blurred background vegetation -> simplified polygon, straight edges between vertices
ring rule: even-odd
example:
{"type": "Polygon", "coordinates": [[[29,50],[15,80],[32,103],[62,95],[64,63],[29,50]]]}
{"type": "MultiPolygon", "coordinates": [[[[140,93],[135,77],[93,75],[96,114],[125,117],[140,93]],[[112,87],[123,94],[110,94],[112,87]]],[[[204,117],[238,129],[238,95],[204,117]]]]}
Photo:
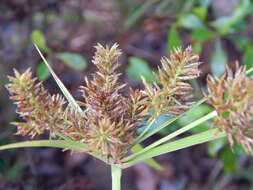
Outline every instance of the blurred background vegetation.
{"type": "MultiPolygon", "coordinates": [[[[206,84],[206,76],[210,73],[219,76],[224,72],[226,63],[233,67],[237,61],[249,68],[253,66],[253,0],[130,0],[36,0],[0,0],[0,7],[0,141],[0,145],[28,138],[14,136],[15,128],[8,123],[16,119],[15,107],[10,101],[4,86],[7,82],[7,75],[12,75],[14,67],[21,71],[31,66],[33,71],[52,93],[57,93],[59,90],[31,43],[36,42],[56,72],[76,99],[82,99],[77,87],[83,83],[84,76],[94,71],[94,66],[90,63],[94,52],[93,46],[98,43],[111,45],[117,41],[124,53],[121,59],[123,76],[121,80],[134,88],[141,88],[140,75],[146,77],[148,82],[154,82],[153,72],[157,68],[161,56],[169,56],[169,51],[178,46],[185,47],[191,45],[195,53],[200,55],[202,75],[198,81],[193,81],[197,99],[201,98],[206,84]]],[[[223,139],[207,144],[198,146],[161,156],[156,159],[167,169],[162,172],[157,172],[142,164],[136,166],[125,173],[123,186],[124,190],[181,190],[185,189],[194,190],[206,189],[221,190],[253,189],[253,160],[237,146],[234,155],[230,150],[228,145],[223,139]]],[[[71,154],[59,150],[43,148],[35,149],[25,149],[0,152],[0,190],[93,190],[110,189],[108,182],[110,178],[108,168],[98,161],[84,154],[71,154]]],[[[202,105],[157,135],[152,137],[150,141],[154,140],[213,110],[209,105],[202,105]]],[[[198,132],[210,127],[210,121],[194,129],[192,133],[198,132]]],[[[160,117],[159,123],[169,118],[160,117]]]]}

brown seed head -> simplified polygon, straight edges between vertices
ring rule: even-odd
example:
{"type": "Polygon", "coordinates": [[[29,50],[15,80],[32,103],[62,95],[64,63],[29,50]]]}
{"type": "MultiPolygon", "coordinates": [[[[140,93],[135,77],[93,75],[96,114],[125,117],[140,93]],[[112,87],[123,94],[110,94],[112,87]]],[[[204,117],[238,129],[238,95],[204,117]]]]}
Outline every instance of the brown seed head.
{"type": "Polygon", "coordinates": [[[232,70],[227,67],[226,73],[219,79],[215,77],[209,76],[207,81],[208,85],[208,95],[204,95],[208,98],[208,102],[215,107],[218,115],[214,122],[214,126],[216,126],[221,130],[226,132],[228,140],[232,148],[234,145],[234,139],[243,147],[246,152],[252,152],[253,138],[253,126],[252,122],[253,114],[253,93],[252,89],[253,83],[253,77],[246,76],[246,69],[237,65],[235,74],[232,70]]]}
{"type": "Polygon", "coordinates": [[[22,135],[29,135],[32,137],[44,133],[45,130],[51,130],[54,126],[61,125],[62,119],[58,116],[63,114],[63,106],[65,103],[64,99],[59,95],[51,95],[46,91],[41,83],[36,83],[36,78],[32,78],[32,74],[30,69],[27,69],[22,75],[18,71],[14,70],[15,75],[14,77],[10,76],[8,77],[10,82],[6,87],[11,95],[10,98],[15,101],[15,103],[17,106],[17,113],[27,122],[15,122],[11,123],[18,127],[17,134],[22,135]]]}
{"type": "Polygon", "coordinates": [[[201,62],[198,62],[199,56],[193,53],[191,47],[189,47],[184,50],[180,49],[176,49],[170,52],[170,58],[164,57],[161,60],[162,67],[158,69],[158,73],[156,74],[156,78],[158,82],[153,84],[148,84],[143,77],[143,82],[146,89],[142,92],[147,98],[148,101],[146,103],[148,110],[154,110],[156,114],[152,116],[155,118],[162,114],[171,115],[177,115],[187,110],[191,107],[192,103],[188,101],[192,98],[192,88],[188,81],[197,78],[200,74],[198,67],[201,62]]]}

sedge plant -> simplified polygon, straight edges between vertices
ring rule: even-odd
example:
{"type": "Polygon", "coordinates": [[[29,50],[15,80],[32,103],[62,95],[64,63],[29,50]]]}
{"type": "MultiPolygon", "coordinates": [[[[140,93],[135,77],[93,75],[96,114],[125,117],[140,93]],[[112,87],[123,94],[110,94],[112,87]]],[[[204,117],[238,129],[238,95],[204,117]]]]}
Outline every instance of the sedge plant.
{"type": "Polygon", "coordinates": [[[202,99],[195,103],[193,101],[193,88],[189,80],[198,78],[201,73],[199,69],[199,56],[193,53],[190,47],[183,49],[179,48],[171,51],[169,57],[163,57],[158,72],[154,73],[157,82],[150,84],[142,77],[144,87],[142,90],[130,88],[118,81],[120,74],[116,71],[120,65],[118,61],[121,54],[117,44],[104,47],[98,43],[92,63],[96,66],[97,71],[85,79],[85,84],[79,88],[83,98],[82,102],[75,100],[54,72],[36,45],[35,46],[64,95],[52,95],[44,88],[43,84],[32,77],[31,68],[22,73],[14,69],[14,76],[9,76],[9,82],[6,86],[11,98],[17,106],[17,112],[24,121],[11,123],[17,127],[17,135],[25,135],[33,138],[45,133],[49,134],[49,140],[33,140],[0,146],[0,150],[25,147],[53,147],[86,153],[91,155],[111,166],[112,184],[112,190],[121,190],[120,185],[122,170],[143,161],[157,169],[161,169],[160,165],[152,158],[156,156],[213,140],[226,137],[232,149],[236,141],[248,153],[252,153],[253,137],[253,126],[251,121],[253,114],[253,77],[246,75],[252,70],[247,70],[237,64],[235,73],[228,67],[225,74],[220,78],[208,76],[207,81],[207,91],[202,99]],[[157,133],[188,112],[206,101],[215,108],[215,110],[183,127],[144,147],[140,145],[144,140],[157,133]],[[179,135],[213,118],[213,127],[207,131],[180,138],[179,135]],[[160,115],[168,115],[171,119],[152,129],[151,127],[160,115]],[[137,132],[138,128],[143,128],[142,132],[137,132]]]}

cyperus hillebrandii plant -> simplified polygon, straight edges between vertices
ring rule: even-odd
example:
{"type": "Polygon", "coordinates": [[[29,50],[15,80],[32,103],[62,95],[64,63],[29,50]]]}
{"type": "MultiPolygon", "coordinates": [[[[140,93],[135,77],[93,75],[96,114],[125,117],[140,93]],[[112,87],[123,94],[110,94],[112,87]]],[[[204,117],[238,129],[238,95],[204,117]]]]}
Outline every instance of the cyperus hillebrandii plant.
{"type": "Polygon", "coordinates": [[[143,77],[144,90],[129,90],[127,95],[126,85],[118,82],[120,74],[116,72],[119,65],[118,60],[121,53],[116,44],[111,47],[98,44],[93,61],[98,70],[90,78],[85,78],[85,85],[80,87],[84,100],[77,103],[56,75],[35,44],[35,46],[65,96],[66,100],[60,95],[52,95],[32,76],[31,69],[26,70],[23,74],[14,69],[14,76],[9,78],[10,83],[6,86],[17,106],[17,112],[24,121],[12,123],[17,127],[17,135],[28,135],[32,138],[38,135],[48,132],[50,140],[34,140],[1,146],[0,150],[12,148],[27,147],[55,147],[86,152],[110,165],[112,169],[112,189],[120,190],[121,170],[144,160],[155,169],[160,169],[160,165],[154,161],[153,157],[187,147],[221,138],[226,136],[232,148],[235,140],[243,147],[246,152],[252,153],[253,137],[253,127],[251,121],[253,114],[253,91],[251,87],[253,83],[253,77],[248,77],[245,68],[237,66],[237,72],[233,73],[229,67],[226,73],[220,78],[208,77],[208,92],[203,99],[194,104],[192,100],[193,90],[188,80],[196,79],[200,74],[198,56],[192,52],[191,48],[179,49],[170,52],[170,56],[161,59],[161,66],[155,75],[158,82],[151,84],[147,83],[143,77]],[[142,149],[139,143],[156,133],[189,111],[207,100],[216,110],[208,114],[151,144],[142,149]],[[181,134],[216,116],[213,126],[219,129],[213,129],[169,142],[168,141],[181,134]],[[151,131],[151,126],[160,115],[168,115],[172,118],[151,131]],[[140,134],[136,132],[140,127],[144,128],[140,134]],[[144,126],[145,122],[150,124],[144,126]]]}

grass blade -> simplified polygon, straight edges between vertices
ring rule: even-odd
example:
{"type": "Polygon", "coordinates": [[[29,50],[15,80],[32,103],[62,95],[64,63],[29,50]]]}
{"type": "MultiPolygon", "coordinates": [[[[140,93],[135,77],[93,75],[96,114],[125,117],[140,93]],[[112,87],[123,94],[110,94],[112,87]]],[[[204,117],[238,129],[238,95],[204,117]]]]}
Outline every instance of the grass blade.
{"type": "Polygon", "coordinates": [[[0,150],[4,150],[17,148],[36,147],[47,147],[58,148],[67,149],[71,150],[76,151],[86,152],[91,155],[104,162],[107,163],[106,159],[105,159],[98,155],[93,153],[87,152],[88,150],[89,150],[86,144],[79,142],[70,141],[62,140],[34,140],[30,141],[26,141],[22,142],[14,143],[9,144],[0,146],[0,150]]]}
{"type": "Polygon", "coordinates": [[[73,109],[77,110],[79,113],[83,114],[83,111],[77,103],[73,97],[64,85],[59,78],[55,73],[52,68],[43,55],[36,44],[34,42],[34,45],[39,54],[46,65],[48,69],[52,75],[56,82],[59,87],[67,100],[68,100],[69,104],[73,107],[73,109]]]}
{"type": "Polygon", "coordinates": [[[87,148],[85,144],[76,142],[71,142],[63,140],[33,140],[31,141],[27,141],[15,143],[5,145],[1,146],[0,145],[0,150],[3,150],[16,148],[33,147],[47,147],[60,148],[74,150],[79,151],[83,151],[87,150],[87,148]]]}
{"type": "Polygon", "coordinates": [[[225,137],[225,133],[223,132],[219,132],[218,129],[213,129],[204,132],[177,140],[176,140],[172,142],[161,145],[146,152],[130,160],[127,158],[124,160],[122,161],[128,161],[124,164],[123,168],[126,168],[145,160],[148,159],[167,153],[171,152],[185,148],[195,145],[203,143],[214,140],[220,138],[225,137]]]}

